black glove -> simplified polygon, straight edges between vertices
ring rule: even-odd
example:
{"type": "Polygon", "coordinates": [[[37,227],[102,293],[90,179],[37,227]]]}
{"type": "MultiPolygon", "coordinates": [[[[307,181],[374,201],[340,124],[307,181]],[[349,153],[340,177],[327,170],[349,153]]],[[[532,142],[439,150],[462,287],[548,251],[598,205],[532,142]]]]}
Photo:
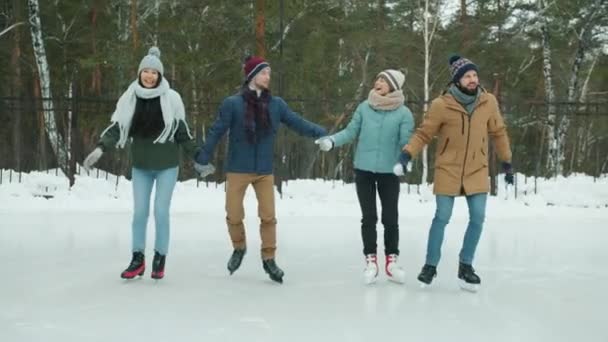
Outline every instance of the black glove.
{"type": "Polygon", "coordinates": [[[513,171],[512,164],[507,162],[503,162],[502,164],[502,168],[505,174],[505,175],[504,179],[507,184],[513,185],[514,183],[514,176],[513,171]]]}
{"type": "Polygon", "coordinates": [[[199,148],[195,155],[194,160],[197,164],[201,165],[205,165],[209,164],[210,160],[210,156],[203,148],[199,148]]]}
{"type": "Polygon", "coordinates": [[[408,170],[407,166],[411,158],[410,154],[406,152],[401,152],[399,159],[399,162],[395,165],[393,169],[393,173],[398,176],[402,176],[406,174],[408,170]]]}

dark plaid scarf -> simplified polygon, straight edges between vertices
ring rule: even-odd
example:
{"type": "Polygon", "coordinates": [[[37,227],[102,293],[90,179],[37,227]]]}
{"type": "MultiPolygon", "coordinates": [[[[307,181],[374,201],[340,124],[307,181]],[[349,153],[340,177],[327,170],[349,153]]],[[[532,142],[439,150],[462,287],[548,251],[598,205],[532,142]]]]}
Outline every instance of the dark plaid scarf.
{"type": "Polygon", "coordinates": [[[246,104],[244,125],[245,123],[245,129],[248,142],[252,144],[256,143],[259,137],[264,136],[268,134],[271,126],[269,114],[269,104],[271,97],[269,90],[263,90],[258,98],[256,91],[251,89],[246,84],[241,91],[246,104]]]}

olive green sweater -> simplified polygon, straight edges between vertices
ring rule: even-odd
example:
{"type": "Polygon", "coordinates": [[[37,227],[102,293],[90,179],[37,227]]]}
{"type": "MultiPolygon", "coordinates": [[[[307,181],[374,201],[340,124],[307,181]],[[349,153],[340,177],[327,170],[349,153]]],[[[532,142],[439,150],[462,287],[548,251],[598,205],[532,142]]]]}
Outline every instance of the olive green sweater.
{"type": "MultiPolygon", "coordinates": [[[[130,146],[133,167],[141,169],[161,170],[178,166],[179,160],[179,147],[181,147],[186,157],[193,159],[196,155],[198,151],[198,147],[194,139],[189,136],[187,124],[183,121],[179,121],[179,126],[173,138],[173,142],[169,140],[164,143],[154,143],[154,138],[144,139],[146,138],[133,137],[130,146]]],[[[114,150],[119,139],[120,133],[117,123],[113,123],[111,127],[107,130],[101,138],[98,144],[105,153],[114,150]]]]}

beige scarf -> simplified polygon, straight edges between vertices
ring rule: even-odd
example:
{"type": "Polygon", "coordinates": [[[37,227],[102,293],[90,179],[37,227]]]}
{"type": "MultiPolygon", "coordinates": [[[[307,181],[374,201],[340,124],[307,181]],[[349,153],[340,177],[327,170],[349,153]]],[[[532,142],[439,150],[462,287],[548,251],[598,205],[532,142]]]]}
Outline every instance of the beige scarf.
{"type": "Polygon", "coordinates": [[[399,90],[395,91],[389,93],[384,96],[379,95],[373,88],[369,93],[368,100],[369,105],[375,110],[388,111],[395,110],[404,104],[404,97],[403,92],[399,90]]]}

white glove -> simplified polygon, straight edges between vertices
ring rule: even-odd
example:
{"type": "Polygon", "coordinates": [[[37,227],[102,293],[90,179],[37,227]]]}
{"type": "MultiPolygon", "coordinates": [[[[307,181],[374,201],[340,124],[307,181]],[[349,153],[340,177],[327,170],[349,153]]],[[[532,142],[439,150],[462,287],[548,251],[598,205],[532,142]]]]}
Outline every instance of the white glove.
{"type": "Polygon", "coordinates": [[[87,156],[83,163],[83,168],[84,166],[85,170],[90,171],[94,164],[100,159],[103,154],[102,148],[98,147],[97,147],[87,156]]]}
{"type": "Polygon", "coordinates": [[[396,163],[393,168],[393,173],[398,176],[404,176],[407,171],[408,170],[404,170],[404,168],[402,164],[400,163],[396,163]]]}
{"type": "Polygon", "coordinates": [[[201,178],[204,178],[211,174],[215,173],[215,168],[212,164],[208,164],[202,165],[195,162],[194,164],[194,168],[201,178]]]}
{"type": "Polygon", "coordinates": [[[334,146],[334,141],[331,137],[327,136],[325,137],[320,138],[316,140],[315,139],[315,144],[319,145],[320,150],[326,152],[331,150],[334,146]]]}

